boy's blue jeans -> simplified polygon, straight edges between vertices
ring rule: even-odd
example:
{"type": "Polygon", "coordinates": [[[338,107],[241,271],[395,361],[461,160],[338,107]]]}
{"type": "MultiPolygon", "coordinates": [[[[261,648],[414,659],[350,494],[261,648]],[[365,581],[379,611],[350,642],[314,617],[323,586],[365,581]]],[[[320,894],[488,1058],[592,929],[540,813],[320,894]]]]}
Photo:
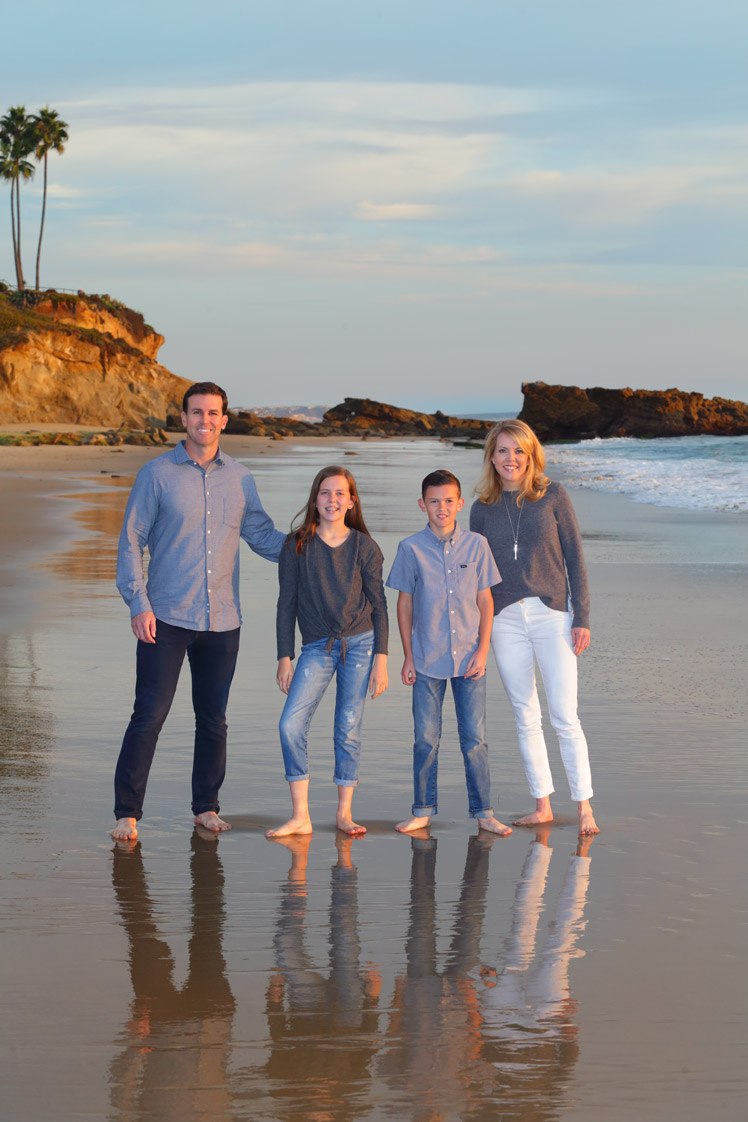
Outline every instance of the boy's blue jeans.
{"type": "Polygon", "coordinates": [[[486,734],[486,676],[477,679],[461,677],[438,679],[417,672],[412,701],[415,730],[413,766],[414,776],[414,800],[411,813],[419,818],[436,814],[438,809],[437,788],[438,753],[442,729],[442,710],[447,681],[451,682],[457,720],[459,740],[463,756],[469,804],[469,815],[474,818],[490,817],[493,813],[490,800],[490,775],[486,734]]]}
{"type": "Polygon", "coordinates": [[[328,652],[329,640],[325,639],[306,644],[302,648],[279,725],[286,780],[292,782],[309,778],[307,735],[312,718],[333,676],[337,674],[334,728],[334,744],[335,766],[333,780],[338,786],[357,786],[358,780],[361,729],[364,705],[374,657],[374,632],[370,631],[342,640],[335,640],[328,652]]]}

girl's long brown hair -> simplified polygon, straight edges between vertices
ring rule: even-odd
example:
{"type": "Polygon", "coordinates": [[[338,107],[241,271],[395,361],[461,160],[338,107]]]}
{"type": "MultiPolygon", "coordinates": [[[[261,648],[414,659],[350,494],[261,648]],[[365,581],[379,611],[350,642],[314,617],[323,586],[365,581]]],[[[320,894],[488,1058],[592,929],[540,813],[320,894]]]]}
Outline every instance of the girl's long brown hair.
{"type": "Polygon", "coordinates": [[[525,423],[515,418],[499,421],[488,433],[485,444],[482,473],[475,487],[475,493],[480,501],[486,504],[493,504],[501,501],[503,490],[503,484],[500,476],[493,463],[493,458],[500,435],[505,434],[514,440],[520,449],[529,456],[528,471],[515,494],[517,504],[526,499],[532,503],[543,497],[551,481],[543,474],[545,466],[545,453],[534,431],[525,423]]]}
{"type": "Polygon", "coordinates": [[[319,521],[319,513],[316,507],[316,501],[322,484],[328,477],[341,476],[346,479],[354,506],[345,513],[345,525],[370,536],[362,515],[356,484],[353,475],[345,468],[335,465],[331,465],[320,470],[314,479],[306,506],[300,510],[294,518],[290,530],[294,534],[296,554],[301,554],[305,546],[314,537],[319,521]]]}

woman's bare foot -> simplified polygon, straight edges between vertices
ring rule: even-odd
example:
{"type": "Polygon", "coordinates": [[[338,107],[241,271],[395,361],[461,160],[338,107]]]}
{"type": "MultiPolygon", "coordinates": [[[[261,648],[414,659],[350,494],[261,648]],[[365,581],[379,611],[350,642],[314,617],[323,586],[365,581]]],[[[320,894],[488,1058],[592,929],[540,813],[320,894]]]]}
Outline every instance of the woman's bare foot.
{"type": "Polygon", "coordinates": [[[411,833],[430,825],[431,820],[431,816],[424,816],[420,817],[414,816],[405,821],[395,824],[394,829],[401,833],[411,833]]]}
{"type": "Polygon", "coordinates": [[[577,803],[579,823],[579,835],[582,836],[596,835],[600,832],[595,820],[589,800],[585,800],[577,803]]]}
{"type": "Polygon", "coordinates": [[[111,836],[115,841],[136,840],[138,835],[136,819],[132,817],[119,818],[114,828],[111,832],[111,836]]]}
{"type": "Polygon", "coordinates": [[[356,837],[363,836],[366,832],[366,827],[357,824],[352,818],[350,814],[339,810],[336,814],[336,828],[351,837],[356,837]]]}
{"type": "Polygon", "coordinates": [[[310,817],[301,815],[299,816],[294,816],[281,826],[274,829],[270,829],[265,832],[265,837],[270,839],[275,838],[282,838],[291,835],[306,835],[312,833],[312,825],[310,817]]]}
{"type": "Polygon", "coordinates": [[[210,831],[217,833],[230,830],[232,826],[223,820],[213,811],[207,811],[195,816],[194,823],[197,826],[201,826],[210,831]]]}
{"type": "Polygon", "coordinates": [[[508,836],[512,834],[512,828],[503,824],[493,816],[477,819],[480,830],[496,834],[502,837],[508,836]]]}
{"type": "Polygon", "coordinates": [[[550,798],[547,796],[536,799],[536,811],[513,821],[513,826],[532,827],[553,821],[553,814],[550,803],[550,798]]]}

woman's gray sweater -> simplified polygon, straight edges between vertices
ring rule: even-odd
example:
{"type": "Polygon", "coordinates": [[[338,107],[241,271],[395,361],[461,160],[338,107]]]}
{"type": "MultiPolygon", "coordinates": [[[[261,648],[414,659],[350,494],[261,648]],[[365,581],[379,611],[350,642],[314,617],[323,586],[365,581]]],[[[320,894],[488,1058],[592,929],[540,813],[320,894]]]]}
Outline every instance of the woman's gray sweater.
{"type": "Polygon", "coordinates": [[[580,532],[571,501],[562,483],[551,482],[544,496],[535,502],[523,500],[521,514],[514,494],[505,490],[499,503],[486,504],[477,499],[470,510],[470,530],[486,536],[502,577],[502,582],[492,588],[495,615],[507,606],[527,597],[538,597],[553,610],[568,611],[568,594],[572,597],[573,627],[589,628],[590,600],[580,532]],[[514,555],[515,534],[517,538],[517,559],[514,555]]]}

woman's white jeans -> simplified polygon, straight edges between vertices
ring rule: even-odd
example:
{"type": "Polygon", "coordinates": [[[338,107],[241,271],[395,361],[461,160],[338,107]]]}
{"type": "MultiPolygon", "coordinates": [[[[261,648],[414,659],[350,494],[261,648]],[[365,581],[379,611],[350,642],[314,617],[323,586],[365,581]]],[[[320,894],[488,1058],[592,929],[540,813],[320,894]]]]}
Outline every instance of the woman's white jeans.
{"type": "Polygon", "coordinates": [[[547,698],[551,723],[558,737],[561,754],[573,800],[579,802],[593,797],[587,744],[577,713],[577,657],[573,651],[571,632],[572,614],[548,608],[538,597],[530,597],[504,608],[494,619],[492,631],[492,646],[501,678],[515,716],[521,755],[532,796],[537,799],[550,795],[554,789],[543,730],[535,676],[535,658],[541,673],[547,698]]]}

